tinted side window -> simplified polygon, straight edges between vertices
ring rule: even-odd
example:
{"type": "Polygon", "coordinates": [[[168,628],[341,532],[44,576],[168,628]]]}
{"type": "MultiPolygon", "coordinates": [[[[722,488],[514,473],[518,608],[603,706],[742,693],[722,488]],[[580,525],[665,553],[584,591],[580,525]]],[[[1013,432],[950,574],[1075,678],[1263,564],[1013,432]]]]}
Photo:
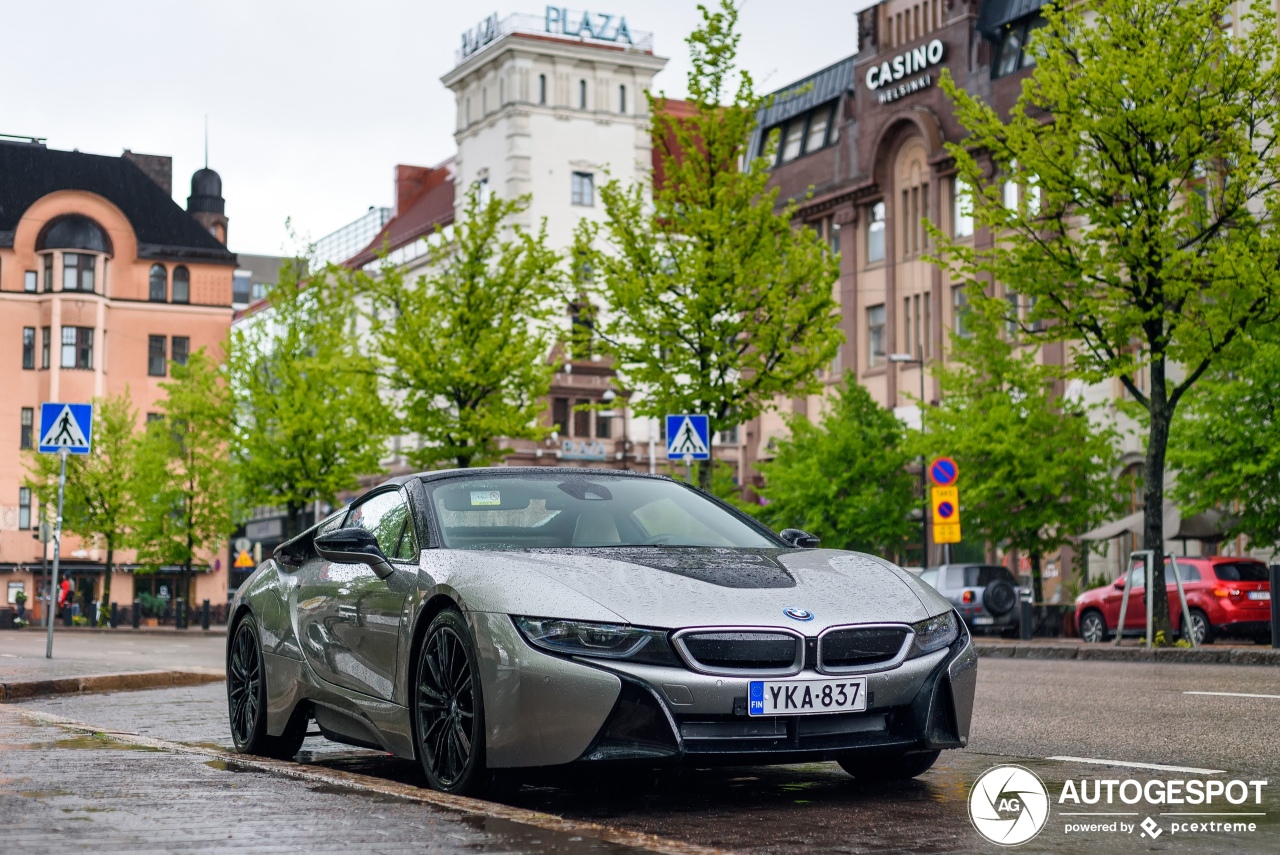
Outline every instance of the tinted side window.
{"type": "Polygon", "coordinates": [[[1269,577],[1269,571],[1267,565],[1257,562],[1240,561],[1240,562],[1221,563],[1214,565],[1214,571],[1218,579],[1224,581],[1241,581],[1256,582],[1267,581],[1269,577]]]}
{"type": "MultiPolygon", "coordinates": [[[[1178,573],[1184,585],[1193,582],[1197,582],[1201,580],[1201,576],[1199,570],[1195,567],[1185,563],[1179,562],[1178,567],[1178,573]]],[[[1166,582],[1167,586],[1176,587],[1176,583],[1173,574],[1172,565],[1166,565],[1166,582]]]]}
{"type": "Polygon", "coordinates": [[[373,533],[380,549],[388,557],[396,556],[401,536],[408,514],[408,507],[403,498],[398,492],[388,492],[374,496],[354,508],[346,524],[348,528],[359,527],[373,533]]]}
{"type": "Polygon", "coordinates": [[[420,555],[419,545],[411,514],[407,513],[408,507],[406,504],[405,522],[395,559],[417,562],[420,555]]]}

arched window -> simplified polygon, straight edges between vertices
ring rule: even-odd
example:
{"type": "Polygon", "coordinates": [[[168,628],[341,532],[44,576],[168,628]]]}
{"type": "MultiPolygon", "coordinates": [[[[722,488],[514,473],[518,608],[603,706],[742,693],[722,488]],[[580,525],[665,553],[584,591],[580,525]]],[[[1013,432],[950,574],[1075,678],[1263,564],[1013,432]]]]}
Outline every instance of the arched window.
{"type": "Polygon", "coordinates": [[[899,157],[895,179],[899,192],[900,206],[896,220],[900,224],[896,235],[899,240],[897,256],[903,259],[916,257],[927,250],[928,234],[925,228],[926,221],[931,219],[929,175],[924,144],[918,141],[907,145],[899,157]]]}
{"type": "Polygon", "coordinates": [[[539,74],[539,90],[538,103],[544,106],[547,102],[547,79],[545,74],[539,74]]]}
{"type": "Polygon", "coordinates": [[[188,269],[184,266],[180,265],[173,270],[172,293],[172,301],[175,303],[190,303],[190,278],[188,269]]]}
{"type": "Polygon", "coordinates": [[[579,108],[583,110],[587,109],[587,84],[584,79],[579,81],[579,108]]]}
{"type": "Polygon", "coordinates": [[[885,226],[886,212],[884,202],[880,201],[870,207],[869,212],[867,232],[867,263],[883,262],[885,255],[885,226]]]}
{"type": "Polygon", "coordinates": [[[155,302],[165,302],[167,299],[167,272],[163,265],[156,264],[151,267],[149,277],[149,300],[155,302]]]}
{"type": "Polygon", "coordinates": [[[619,85],[619,112],[626,115],[627,109],[627,93],[625,85],[619,85]]]}
{"type": "Polygon", "coordinates": [[[37,252],[56,249],[83,250],[112,255],[112,247],[110,239],[98,224],[89,218],[76,214],[71,214],[54,219],[46,224],[37,238],[36,245],[37,252]]]}

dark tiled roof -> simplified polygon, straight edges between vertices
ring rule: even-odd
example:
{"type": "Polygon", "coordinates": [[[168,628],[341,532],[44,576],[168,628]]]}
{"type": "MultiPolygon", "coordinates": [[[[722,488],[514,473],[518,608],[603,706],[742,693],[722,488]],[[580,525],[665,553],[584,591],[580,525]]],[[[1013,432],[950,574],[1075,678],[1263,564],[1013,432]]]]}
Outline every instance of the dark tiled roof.
{"type": "Polygon", "coordinates": [[[393,217],[366,248],[345,263],[347,267],[358,268],[376,260],[378,253],[385,247],[389,251],[394,250],[427,236],[437,228],[453,223],[455,190],[453,181],[449,179],[425,192],[404,211],[393,217]]]}
{"type": "Polygon", "coordinates": [[[137,237],[140,257],[183,259],[235,264],[235,255],[209,233],[133,163],[124,158],[54,150],[33,143],[0,143],[0,246],[12,246],[17,224],[30,206],[45,195],[62,190],[81,190],[102,196],[117,206],[129,220],[137,237]]]}

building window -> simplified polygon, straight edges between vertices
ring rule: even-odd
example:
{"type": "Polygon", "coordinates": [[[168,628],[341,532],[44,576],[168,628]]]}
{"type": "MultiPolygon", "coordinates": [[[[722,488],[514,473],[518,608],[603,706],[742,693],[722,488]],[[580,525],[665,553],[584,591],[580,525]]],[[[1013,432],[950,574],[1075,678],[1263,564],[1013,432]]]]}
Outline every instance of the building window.
{"type": "Polygon", "coordinates": [[[35,327],[23,327],[22,338],[22,368],[25,370],[33,370],[35,367],[35,327]]]}
{"type": "Polygon", "coordinates": [[[41,339],[41,370],[47,370],[50,366],[51,332],[51,327],[43,327],[41,339]]]}
{"type": "Polygon", "coordinates": [[[61,330],[62,343],[61,356],[61,368],[88,369],[93,369],[93,328],[63,326],[61,330]]]}
{"type": "Polygon", "coordinates": [[[179,365],[186,365],[188,360],[189,352],[189,337],[183,336],[173,336],[171,346],[171,355],[172,361],[179,365]]]}
{"type": "Polygon", "coordinates": [[[162,265],[156,264],[150,268],[149,279],[149,300],[155,302],[165,302],[167,299],[167,273],[165,269],[162,265]]]}
{"type": "Polygon", "coordinates": [[[787,124],[783,141],[780,157],[780,162],[786,162],[797,158],[803,151],[805,117],[801,116],[792,120],[787,124]]]}
{"type": "Polygon", "coordinates": [[[808,130],[806,135],[805,152],[812,152],[824,147],[829,119],[829,112],[816,112],[809,118],[808,130]]]}
{"type": "Polygon", "coordinates": [[[597,439],[611,439],[611,429],[613,417],[602,413],[597,413],[596,424],[596,433],[595,435],[597,439]]]}
{"type": "Polygon", "coordinates": [[[560,397],[552,399],[552,409],[553,427],[560,437],[567,437],[569,432],[569,399],[560,397]]]}
{"type": "Polygon", "coordinates": [[[1028,49],[1028,44],[1035,30],[1045,25],[1046,21],[1041,15],[1035,14],[1007,26],[1001,35],[997,48],[996,62],[993,67],[993,77],[1001,77],[1035,65],[1036,61],[1035,57],[1028,49]]]}
{"type": "Polygon", "coordinates": [[[953,304],[953,334],[960,337],[968,337],[967,318],[969,310],[964,286],[954,286],[952,290],[953,304]]]}
{"type": "Polygon", "coordinates": [[[91,255],[67,252],[63,254],[63,291],[77,291],[94,292],[94,266],[95,258],[91,255]]]}
{"type": "Polygon", "coordinates": [[[1018,206],[1018,184],[1013,179],[1007,179],[1003,182],[1002,193],[1002,199],[1005,208],[1011,211],[1016,211],[1018,206]]]}
{"type": "Polygon", "coordinates": [[[166,338],[162,335],[149,335],[148,340],[148,376],[164,377],[166,373],[166,338]]]}
{"type": "Polygon", "coordinates": [[[739,442],[739,425],[734,425],[724,430],[718,431],[715,437],[715,444],[722,445],[737,445],[739,442]]]}
{"type": "Polygon", "coordinates": [[[592,412],[582,408],[590,405],[591,401],[584,399],[579,399],[575,401],[575,408],[573,418],[573,435],[577,438],[585,439],[590,437],[590,427],[592,412]]]}
{"type": "Polygon", "coordinates": [[[24,278],[24,290],[32,294],[38,290],[38,274],[36,270],[25,271],[24,278]]]}
{"type": "Polygon", "coordinates": [[[19,487],[19,510],[18,529],[30,529],[32,518],[32,498],[30,489],[25,487],[19,487]]]}
{"type": "Polygon", "coordinates": [[[481,115],[484,116],[488,114],[487,101],[487,87],[482,87],[482,108],[481,115]]]}
{"type": "Polygon", "coordinates": [[[43,256],[42,262],[44,277],[44,291],[49,292],[53,290],[53,258],[51,253],[43,256]]]}
{"type": "Polygon", "coordinates": [[[188,269],[184,266],[180,265],[175,268],[173,273],[172,294],[172,300],[176,303],[189,303],[190,299],[190,277],[188,269]]]}
{"type": "Polygon", "coordinates": [[[251,301],[257,301],[265,298],[266,284],[261,282],[255,282],[251,284],[250,296],[251,301]]]}
{"type": "Polygon", "coordinates": [[[581,206],[594,206],[594,178],[592,173],[578,172],[572,172],[571,204],[581,206]]]}
{"type": "Polygon", "coordinates": [[[579,109],[583,110],[587,110],[587,84],[585,80],[579,80],[579,109]]]}
{"type": "Polygon", "coordinates": [[[33,447],[33,426],[34,412],[33,408],[23,407],[20,413],[20,449],[29,449],[33,447]]]}
{"type": "Polygon", "coordinates": [[[238,271],[233,276],[233,304],[247,304],[250,298],[251,280],[251,273],[238,271]]]}
{"type": "Polygon", "coordinates": [[[538,80],[538,103],[544,106],[547,102],[547,79],[545,74],[540,74],[538,80]]]}
{"type": "Polygon", "coordinates": [[[885,356],[885,306],[883,305],[874,306],[867,308],[868,339],[868,367],[875,367],[883,363],[885,356]]]}
{"type": "Polygon", "coordinates": [[[164,416],[162,413],[154,412],[147,412],[145,417],[147,425],[154,422],[163,420],[164,416]]]}
{"type": "Polygon", "coordinates": [[[885,258],[885,206],[883,202],[878,202],[870,207],[867,234],[867,262],[882,262],[885,258]]]}
{"type": "Polygon", "coordinates": [[[965,180],[957,176],[953,182],[953,234],[956,238],[972,236],[974,227],[971,188],[965,180]]]}
{"type": "Polygon", "coordinates": [[[619,85],[619,111],[622,115],[627,113],[627,91],[625,85],[619,85]]]}

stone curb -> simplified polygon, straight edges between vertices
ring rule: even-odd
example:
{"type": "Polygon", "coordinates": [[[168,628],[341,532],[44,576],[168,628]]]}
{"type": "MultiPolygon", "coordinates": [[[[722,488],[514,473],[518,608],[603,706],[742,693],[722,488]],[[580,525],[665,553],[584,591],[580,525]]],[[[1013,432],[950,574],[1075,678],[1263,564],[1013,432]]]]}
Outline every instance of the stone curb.
{"type": "Polygon", "coordinates": [[[979,656],[1000,658],[1112,661],[1190,664],[1218,664],[1280,666],[1280,649],[1260,648],[1222,648],[1204,647],[1196,649],[1170,647],[1151,650],[1139,647],[1114,647],[1109,644],[1094,645],[1046,644],[1019,644],[974,642],[979,656]]]}
{"type": "Polygon", "coordinates": [[[225,680],[225,673],[217,669],[193,668],[189,669],[159,670],[27,680],[0,681],[0,703],[42,696],[134,690],[188,686],[225,680]]]}
{"type": "Polygon", "coordinates": [[[226,749],[162,740],[128,732],[98,728],[83,722],[43,711],[19,707],[13,709],[19,716],[35,724],[50,725],[90,734],[97,734],[122,743],[171,752],[206,757],[222,761],[229,769],[254,771],[311,783],[342,787],[363,793],[374,793],[423,804],[462,814],[503,819],[546,830],[590,837],[618,845],[643,849],[663,855],[733,855],[731,850],[673,840],[648,833],[612,827],[595,822],[567,819],[551,814],[468,797],[458,796],[342,770],[234,753],[226,749]]]}

